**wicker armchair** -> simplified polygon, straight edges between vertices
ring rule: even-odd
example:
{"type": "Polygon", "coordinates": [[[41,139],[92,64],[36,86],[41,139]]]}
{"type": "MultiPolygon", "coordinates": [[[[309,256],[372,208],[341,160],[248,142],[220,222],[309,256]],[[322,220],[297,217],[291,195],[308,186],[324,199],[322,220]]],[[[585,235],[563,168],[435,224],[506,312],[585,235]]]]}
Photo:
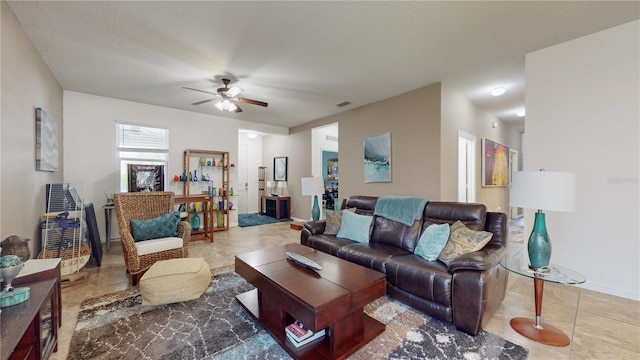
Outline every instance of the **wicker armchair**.
{"type": "Polygon", "coordinates": [[[137,247],[132,234],[131,220],[148,220],[174,211],[174,202],[175,196],[173,192],[137,192],[133,193],[122,193],[114,194],[114,202],[126,269],[132,276],[132,284],[136,287],[140,276],[156,262],[162,260],[188,257],[188,248],[191,232],[191,228],[186,220],[178,223],[177,237],[182,238],[182,247],[142,255],[138,255],[137,247]]]}

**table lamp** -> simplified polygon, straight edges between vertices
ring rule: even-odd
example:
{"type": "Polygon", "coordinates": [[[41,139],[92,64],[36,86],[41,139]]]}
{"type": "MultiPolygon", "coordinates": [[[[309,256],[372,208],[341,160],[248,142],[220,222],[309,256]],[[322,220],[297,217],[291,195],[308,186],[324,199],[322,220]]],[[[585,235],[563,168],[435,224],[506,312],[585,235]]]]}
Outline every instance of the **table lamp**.
{"type": "Polygon", "coordinates": [[[564,172],[549,172],[542,169],[538,171],[525,171],[514,173],[513,175],[510,193],[510,206],[537,210],[532,231],[528,241],[528,251],[531,268],[537,271],[544,271],[548,267],[551,254],[551,243],[547,230],[543,210],[552,211],[575,211],[575,174],[564,172]]]}
{"type": "Polygon", "coordinates": [[[322,177],[306,177],[301,179],[302,195],[305,196],[309,196],[313,195],[314,197],[312,211],[312,217],[313,221],[318,221],[320,216],[320,209],[318,203],[318,194],[324,194],[324,182],[322,177]]]}

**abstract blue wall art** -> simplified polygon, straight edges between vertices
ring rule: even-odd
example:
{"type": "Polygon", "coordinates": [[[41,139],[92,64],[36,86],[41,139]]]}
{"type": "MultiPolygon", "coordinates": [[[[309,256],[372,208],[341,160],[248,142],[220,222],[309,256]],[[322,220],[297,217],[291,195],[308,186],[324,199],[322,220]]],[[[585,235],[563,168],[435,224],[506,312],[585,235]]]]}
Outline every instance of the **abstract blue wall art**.
{"type": "Polygon", "coordinates": [[[36,108],[36,170],[41,171],[47,171],[54,172],[58,170],[59,166],[58,135],[58,131],[56,121],[51,117],[41,108],[36,108]]]}
{"type": "Polygon", "coordinates": [[[364,154],[363,164],[364,170],[364,183],[385,182],[391,182],[391,133],[386,133],[384,134],[378,135],[365,138],[363,142],[364,154]]]}

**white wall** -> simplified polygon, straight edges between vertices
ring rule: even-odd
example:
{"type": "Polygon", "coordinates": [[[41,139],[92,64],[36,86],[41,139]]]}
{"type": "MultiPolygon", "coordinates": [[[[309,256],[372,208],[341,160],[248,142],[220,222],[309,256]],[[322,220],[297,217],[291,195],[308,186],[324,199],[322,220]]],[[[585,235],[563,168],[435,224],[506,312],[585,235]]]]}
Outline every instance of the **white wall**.
{"type": "Polygon", "coordinates": [[[61,182],[63,177],[63,110],[62,106],[63,90],[32,44],[7,4],[1,2],[1,77],[0,166],[1,171],[0,184],[0,241],[13,234],[33,239],[28,243],[34,258],[39,251],[38,240],[38,228],[42,214],[45,212],[45,184],[61,182]],[[58,131],[59,170],[55,172],[35,171],[35,107],[40,107],[56,120],[58,131]]]}
{"type": "MultiPolygon", "coordinates": [[[[553,244],[552,263],[565,266],[584,274],[587,279],[584,287],[607,293],[640,300],[640,287],[639,176],[640,62],[640,20],[626,24],[526,55],[526,103],[527,115],[525,127],[525,170],[544,168],[550,171],[567,171],[577,173],[577,210],[572,213],[551,212],[547,214],[547,225],[553,244]]],[[[529,212],[526,221],[526,231],[531,228],[532,220],[529,212]]]]}
{"type": "MultiPolygon", "coordinates": [[[[69,91],[64,91],[65,140],[64,151],[64,181],[78,185],[82,197],[94,203],[97,208],[101,207],[105,202],[104,192],[116,192],[118,188],[118,165],[115,148],[116,144],[116,122],[136,124],[168,128],[170,132],[170,150],[167,185],[164,190],[182,194],[182,183],[171,181],[172,176],[183,172],[183,151],[188,148],[193,149],[228,151],[230,155],[230,163],[237,163],[238,141],[237,133],[239,128],[252,128],[262,132],[287,133],[288,129],[265,125],[249,123],[227,118],[102,97],[69,91]]],[[[102,240],[104,241],[104,215],[102,211],[96,211],[102,240]]],[[[236,182],[237,171],[230,171],[230,180],[232,184],[236,182]]],[[[117,226],[113,220],[113,237],[118,237],[117,226]]]]}

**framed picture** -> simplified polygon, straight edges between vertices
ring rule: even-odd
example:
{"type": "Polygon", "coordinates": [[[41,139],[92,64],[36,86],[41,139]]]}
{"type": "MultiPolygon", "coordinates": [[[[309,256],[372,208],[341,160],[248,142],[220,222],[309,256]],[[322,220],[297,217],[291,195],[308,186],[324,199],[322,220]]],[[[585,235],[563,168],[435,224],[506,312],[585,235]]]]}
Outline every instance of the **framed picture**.
{"type": "Polygon", "coordinates": [[[164,191],[164,165],[144,165],[128,164],[128,179],[129,184],[128,191],[131,192],[156,191],[164,191]]]}
{"type": "Polygon", "coordinates": [[[364,138],[363,149],[364,155],[363,159],[364,175],[364,183],[385,182],[391,182],[391,133],[387,133],[379,135],[364,138]]]}
{"type": "Polygon", "coordinates": [[[482,169],[483,173],[482,180],[482,187],[509,186],[509,148],[506,146],[485,138],[482,138],[482,145],[483,150],[482,161],[482,169]]]}
{"type": "Polygon", "coordinates": [[[58,131],[56,121],[52,118],[41,108],[35,108],[36,122],[36,160],[36,170],[41,171],[47,171],[54,172],[58,170],[59,166],[58,139],[58,131]]]}
{"type": "Polygon", "coordinates": [[[276,181],[287,181],[287,162],[288,158],[286,157],[274,157],[274,165],[273,180],[276,181]]]}
{"type": "Polygon", "coordinates": [[[327,181],[335,181],[339,180],[338,165],[338,153],[331,151],[322,151],[323,166],[324,180],[327,181]]]}

